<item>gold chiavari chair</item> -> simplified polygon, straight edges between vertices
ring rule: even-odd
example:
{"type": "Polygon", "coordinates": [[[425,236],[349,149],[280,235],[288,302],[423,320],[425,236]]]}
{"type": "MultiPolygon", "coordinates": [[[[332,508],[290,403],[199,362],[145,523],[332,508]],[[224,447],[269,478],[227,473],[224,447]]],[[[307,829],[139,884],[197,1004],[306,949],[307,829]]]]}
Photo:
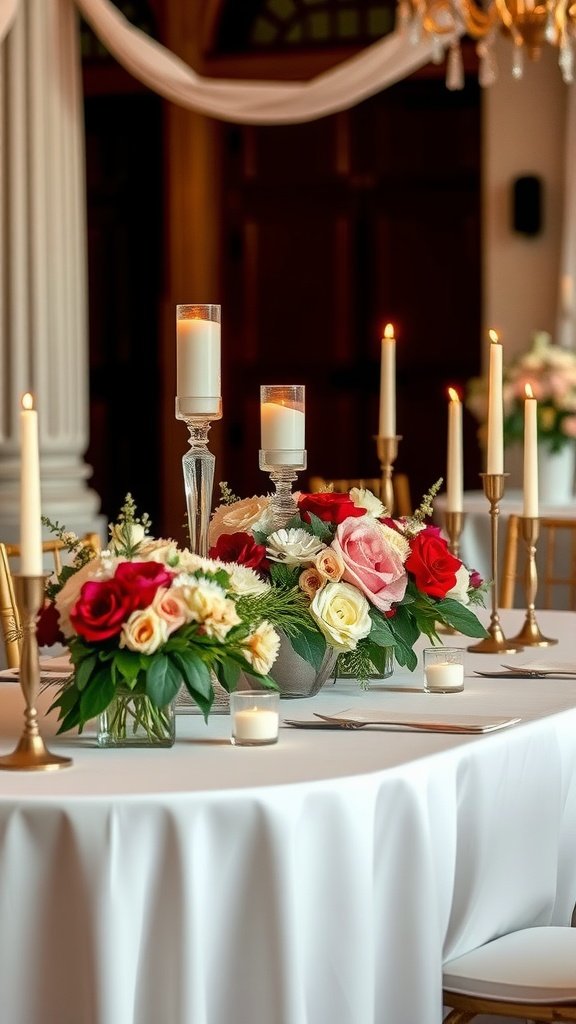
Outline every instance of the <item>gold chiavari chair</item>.
{"type": "MultiPolygon", "coordinates": [[[[4,643],[7,664],[9,668],[19,667],[20,661],[20,643],[21,635],[19,614],[14,592],[11,560],[19,558],[20,554],[20,546],[16,544],[10,544],[0,543],[0,621],[2,636],[4,643]]],[[[45,553],[51,554],[55,573],[59,574],[62,568],[65,546],[59,539],[45,541],[42,546],[45,553]]],[[[95,533],[88,533],[81,539],[83,544],[92,548],[96,552],[100,552],[101,542],[99,535],[95,533]]]]}
{"type": "MultiPolygon", "coordinates": [[[[339,493],[345,493],[353,487],[366,488],[373,492],[377,497],[381,497],[381,478],[328,479],[320,476],[311,476],[308,481],[310,492],[315,493],[330,488],[339,493]]],[[[392,479],[395,505],[394,514],[398,516],[409,515],[413,512],[408,475],[403,474],[394,474],[392,479]]]]}
{"type": "MultiPolygon", "coordinates": [[[[576,609],[576,518],[541,517],[539,538],[537,544],[538,586],[538,606],[542,608],[564,607],[576,609]]],[[[513,514],[508,519],[502,568],[499,601],[500,608],[509,608],[514,606],[516,584],[522,585],[525,560],[525,546],[522,536],[520,516],[513,514]]]]}

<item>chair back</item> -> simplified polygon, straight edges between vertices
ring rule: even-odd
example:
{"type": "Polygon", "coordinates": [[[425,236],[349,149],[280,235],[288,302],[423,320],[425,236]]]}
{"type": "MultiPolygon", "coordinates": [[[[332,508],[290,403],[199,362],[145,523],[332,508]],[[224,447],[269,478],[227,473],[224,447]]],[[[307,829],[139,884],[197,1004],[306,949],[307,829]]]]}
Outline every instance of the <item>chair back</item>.
{"type": "MultiPolygon", "coordinates": [[[[0,630],[4,644],[7,666],[12,669],[20,665],[20,652],[21,632],[20,619],[14,591],[12,575],[12,560],[20,558],[20,545],[0,543],[0,630]]],[[[53,569],[57,576],[62,570],[63,554],[67,550],[62,541],[54,539],[43,542],[43,552],[52,555],[53,569]]],[[[87,533],[81,540],[82,544],[91,547],[97,554],[101,548],[101,539],[97,533],[87,533]]]]}
{"type": "MultiPolygon", "coordinates": [[[[538,586],[536,602],[539,608],[569,608],[576,611],[576,518],[541,517],[537,551],[537,572],[538,586]]],[[[517,584],[523,584],[526,561],[526,546],[522,537],[521,516],[513,514],[508,519],[501,577],[499,604],[501,608],[514,608],[517,584]]],[[[525,602],[524,594],[518,594],[517,606],[523,606],[525,602]]]]}
{"type": "MultiPolygon", "coordinates": [[[[311,493],[332,489],[338,493],[345,493],[354,487],[370,489],[380,499],[382,491],[382,482],[380,477],[370,478],[334,479],[329,480],[320,476],[311,476],[308,483],[311,493]]],[[[394,514],[398,516],[410,516],[413,512],[408,475],[395,473],[392,478],[394,497],[394,514]]]]}

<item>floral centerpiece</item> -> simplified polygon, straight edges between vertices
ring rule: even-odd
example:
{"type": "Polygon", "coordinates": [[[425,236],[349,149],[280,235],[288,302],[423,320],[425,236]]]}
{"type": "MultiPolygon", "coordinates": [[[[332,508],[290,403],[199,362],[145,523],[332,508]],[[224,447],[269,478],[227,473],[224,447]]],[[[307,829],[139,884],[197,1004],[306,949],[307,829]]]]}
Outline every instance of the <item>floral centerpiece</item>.
{"type": "MultiPolygon", "coordinates": [[[[523,440],[525,385],[529,384],[538,403],[538,437],[553,452],[557,452],[576,439],[576,353],[551,343],[551,339],[548,333],[541,331],[534,333],[532,347],[505,367],[503,375],[504,431],[504,442],[508,444],[523,440]]],[[[481,434],[484,430],[487,418],[488,386],[486,378],[473,378],[468,384],[466,405],[482,424],[481,434]]]]}
{"type": "Polygon", "coordinates": [[[431,503],[441,484],[439,480],[424,498],[414,516],[391,519],[379,499],[371,491],[354,488],[347,494],[328,492],[297,495],[298,513],[283,529],[274,529],[270,521],[269,498],[263,496],[240,500],[223,487],[223,500],[212,516],[210,528],[210,557],[238,562],[258,572],[271,586],[283,614],[277,619],[273,608],[268,610],[268,618],[284,632],[298,655],[319,669],[329,647],[346,661],[345,670],[365,683],[374,670],[383,671],[387,649],[393,648],[397,662],[413,670],[418,662],[413,648],[421,633],[439,644],[437,629],[439,622],[476,638],[487,634],[470,606],[483,600],[484,587],[479,577],[450,552],[439,528],[424,522],[432,511],[431,503]]]}
{"type": "Polygon", "coordinates": [[[117,742],[126,738],[129,730],[143,729],[150,739],[162,740],[168,726],[166,712],[183,684],[207,718],[214,698],[213,673],[228,693],[235,688],[241,672],[253,677],[257,685],[276,688],[269,675],[279,647],[279,637],[262,612],[260,597],[270,587],[249,567],[210,561],[178,548],[172,540],[152,539],[148,534],[150,524],[147,516],[137,517],[133,499],[128,494],[117,523],[110,527],[109,547],[98,555],[84,546],[75,535],[46,520],[72,553],[72,562],[47,586],[47,602],[39,621],[39,643],[61,640],[69,650],[74,671],[53,704],[59,713],[60,733],[77,726],[80,733],[87,722],[107,711],[107,730],[117,742]]]}

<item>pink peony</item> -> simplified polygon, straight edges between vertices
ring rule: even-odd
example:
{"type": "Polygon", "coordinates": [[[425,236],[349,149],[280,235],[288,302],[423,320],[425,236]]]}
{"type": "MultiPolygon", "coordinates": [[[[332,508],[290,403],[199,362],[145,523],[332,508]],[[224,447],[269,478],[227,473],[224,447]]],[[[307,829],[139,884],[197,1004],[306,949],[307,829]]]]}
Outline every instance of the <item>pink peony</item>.
{"type": "Polygon", "coordinates": [[[408,579],[400,551],[387,540],[385,529],[375,520],[367,516],[356,519],[347,519],[338,526],[331,546],[342,558],[345,567],[343,579],[360,589],[371,603],[382,612],[389,611],[393,603],[401,601],[404,596],[408,579]]]}

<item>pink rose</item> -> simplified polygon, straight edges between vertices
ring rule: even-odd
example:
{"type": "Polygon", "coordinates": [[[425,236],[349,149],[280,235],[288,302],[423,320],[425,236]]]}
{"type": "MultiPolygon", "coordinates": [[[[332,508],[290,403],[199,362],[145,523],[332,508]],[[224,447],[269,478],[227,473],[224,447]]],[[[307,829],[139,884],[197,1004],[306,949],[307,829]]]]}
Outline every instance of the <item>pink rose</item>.
{"type": "Polygon", "coordinates": [[[168,635],[170,635],[182,626],[187,620],[187,611],[185,603],[178,595],[165,588],[159,588],[152,603],[152,608],[162,620],[166,623],[168,635]]]}
{"type": "Polygon", "coordinates": [[[390,543],[384,530],[378,522],[370,517],[365,516],[358,519],[347,519],[338,526],[331,546],[341,556],[345,567],[343,579],[361,590],[372,604],[382,612],[389,611],[393,603],[401,601],[404,596],[408,579],[404,566],[401,552],[390,543]]]}

